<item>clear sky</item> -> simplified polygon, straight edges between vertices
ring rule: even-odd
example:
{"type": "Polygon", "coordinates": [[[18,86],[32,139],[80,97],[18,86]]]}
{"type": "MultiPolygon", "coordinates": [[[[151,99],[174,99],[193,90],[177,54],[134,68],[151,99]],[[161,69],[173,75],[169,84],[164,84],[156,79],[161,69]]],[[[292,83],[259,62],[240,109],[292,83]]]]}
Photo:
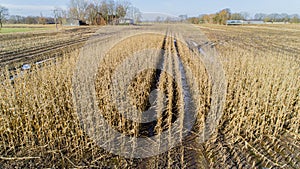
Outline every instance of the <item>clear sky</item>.
{"type": "MultiPolygon", "coordinates": [[[[256,13],[281,13],[296,14],[300,14],[300,0],[129,0],[134,6],[138,8],[143,12],[157,12],[166,13],[177,16],[182,14],[186,14],[190,16],[197,16],[201,14],[210,13],[214,13],[222,9],[226,8],[230,8],[232,12],[248,12],[252,15],[256,13]]],[[[68,4],[69,0],[0,0],[0,5],[8,7],[11,15],[40,15],[41,11],[44,15],[51,16],[52,14],[51,10],[55,7],[60,7],[66,9],[68,4]]]]}

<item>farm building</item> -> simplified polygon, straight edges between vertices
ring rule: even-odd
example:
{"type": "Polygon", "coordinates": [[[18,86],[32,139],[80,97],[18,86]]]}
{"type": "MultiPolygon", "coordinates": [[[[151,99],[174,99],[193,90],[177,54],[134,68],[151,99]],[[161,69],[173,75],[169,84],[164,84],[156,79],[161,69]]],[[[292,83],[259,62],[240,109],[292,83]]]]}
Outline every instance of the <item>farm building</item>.
{"type": "Polygon", "coordinates": [[[246,21],[246,24],[265,24],[265,22],[263,21],[246,21]]]}
{"type": "Polygon", "coordinates": [[[78,19],[69,18],[67,19],[63,22],[63,25],[68,26],[77,26],[86,25],[86,22],[83,21],[78,19]]]}
{"type": "Polygon", "coordinates": [[[98,12],[95,17],[93,21],[90,23],[93,25],[106,25],[106,23],[105,19],[102,14],[103,13],[100,13],[98,12]]]}
{"type": "Polygon", "coordinates": [[[251,20],[247,21],[241,20],[228,20],[227,23],[227,25],[238,25],[253,24],[267,24],[263,21],[259,21],[251,20]]]}
{"type": "Polygon", "coordinates": [[[244,24],[244,21],[242,20],[228,20],[226,24],[229,25],[240,25],[244,24]]]}
{"type": "Polygon", "coordinates": [[[118,18],[117,24],[120,25],[133,25],[134,24],[134,20],[132,19],[124,18],[120,18],[119,20],[118,18]]]}

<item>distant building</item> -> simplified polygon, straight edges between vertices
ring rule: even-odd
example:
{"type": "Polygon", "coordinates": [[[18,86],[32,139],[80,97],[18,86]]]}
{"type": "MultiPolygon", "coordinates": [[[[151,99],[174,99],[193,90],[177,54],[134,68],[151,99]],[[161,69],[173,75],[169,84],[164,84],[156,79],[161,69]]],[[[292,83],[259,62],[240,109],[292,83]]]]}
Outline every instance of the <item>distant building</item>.
{"type": "Polygon", "coordinates": [[[239,25],[254,24],[267,24],[263,21],[256,21],[254,20],[250,21],[252,20],[247,21],[241,20],[228,20],[227,23],[227,25],[239,25]]]}
{"type": "Polygon", "coordinates": [[[288,24],[290,22],[265,22],[265,24],[288,24]]]}
{"type": "Polygon", "coordinates": [[[106,21],[105,18],[104,18],[102,13],[98,12],[96,15],[95,19],[92,24],[93,25],[106,25],[106,21]]]}
{"type": "Polygon", "coordinates": [[[246,24],[265,24],[265,22],[263,21],[246,21],[245,25],[246,24]]]}
{"type": "Polygon", "coordinates": [[[134,24],[134,20],[133,19],[125,18],[119,18],[117,22],[118,25],[133,25],[134,24]]]}
{"type": "Polygon", "coordinates": [[[116,15],[108,15],[106,18],[107,24],[112,25],[117,25],[118,23],[118,16],[116,15]]]}
{"type": "Polygon", "coordinates": [[[230,25],[240,25],[244,24],[244,21],[242,20],[227,20],[227,23],[225,24],[230,25]]]}
{"type": "Polygon", "coordinates": [[[68,26],[77,26],[86,25],[86,22],[83,21],[78,19],[68,18],[63,22],[63,25],[68,26]]]}

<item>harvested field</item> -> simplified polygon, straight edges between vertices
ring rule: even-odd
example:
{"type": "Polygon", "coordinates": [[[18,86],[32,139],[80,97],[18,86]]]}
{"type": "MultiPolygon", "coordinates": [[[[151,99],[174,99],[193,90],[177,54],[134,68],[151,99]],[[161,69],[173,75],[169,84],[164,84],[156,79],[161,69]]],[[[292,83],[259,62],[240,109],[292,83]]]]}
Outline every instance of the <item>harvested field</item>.
{"type": "Polygon", "coordinates": [[[242,168],[264,167],[267,168],[299,168],[299,122],[300,78],[300,60],[299,56],[300,46],[300,42],[298,38],[300,36],[299,27],[289,27],[289,29],[282,28],[270,29],[276,26],[253,29],[247,26],[237,27],[231,27],[211,26],[207,25],[200,28],[209,38],[213,44],[217,49],[225,69],[228,85],[227,97],[223,116],[218,131],[213,139],[206,143],[205,147],[211,164],[215,168],[231,167],[242,168]]]}
{"type": "Polygon", "coordinates": [[[0,63],[3,73],[0,77],[0,168],[223,168],[300,168],[300,135],[300,93],[299,28],[290,26],[285,29],[274,26],[269,26],[254,28],[250,26],[238,26],[232,27],[209,25],[196,26],[184,24],[158,24],[143,26],[107,26],[99,29],[86,27],[81,29],[55,33],[29,33],[10,35],[1,35],[0,63]],[[10,79],[11,66],[42,61],[53,57],[55,62],[49,62],[47,66],[33,67],[28,71],[15,70],[18,78],[10,79]]]}
{"type": "Polygon", "coordinates": [[[73,50],[82,46],[88,39],[98,28],[75,28],[71,29],[68,29],[57,32],[56,31],[40,32],[20,33],[14,34],[0,34],[1,41],[0,60],[0,66],[2,67],[6,66],[13,67],[17,67],[25,63],[32,63],[43,60],[47,58],[52,58],[62,54],[69,51],[73,50]]]}

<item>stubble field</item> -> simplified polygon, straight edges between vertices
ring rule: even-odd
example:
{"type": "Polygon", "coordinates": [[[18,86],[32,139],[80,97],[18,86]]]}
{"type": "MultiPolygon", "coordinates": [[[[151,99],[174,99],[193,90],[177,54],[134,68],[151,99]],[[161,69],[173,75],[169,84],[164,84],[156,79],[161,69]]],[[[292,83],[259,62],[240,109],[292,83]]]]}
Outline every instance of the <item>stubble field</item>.
{"type": "MultiPolygon", "coordinates": [[[[229,26],[203,25],[198,26],[181,24],[175,25],[159,25],[142,26],[104,27],[94,33],[95,28],[54,34],[37,34],[27,33],[15,35],[11,34],[1,35],[6,40],[1,42],[2,49],[0,55],[2,72],[0,80],[0,168],[144,168],[300,168],[300,162],[300,57],[300,28],[294,25],[282,26],[229,26]],[[152,141],[156,148],[151,150],[146,146],[140,149],[136,140],[130,143],[126,158],[115,153],[114,149],[127,145],[125,141],[118,145],[110,145],[99,144],[98,139],[111,139],[111,133],[103,127],[89,126],[84,123],[90,120],[85,113],[96,106],[98,110],[94,116],[103,116],[108,124],[115,130],[122,134],[121,140],[125,140],[126,136],[141,138],[161,137],[158,142],[152,141]],[[142,113],[152,108],[157,114],[156,120],[139,123],[125,117],[135,109],[142,113]],[[33,65],[49,58],[57,58],[50,61],[44,62],[42,66],[32,66],[30,70],[12,69],[13,65],[19,66],[25,63],[33,65]],[[194,120],[188,132],[186,126],[190,115],[194,120]],[[138,155],[142,156],[150,152],[156,155],[144,158],[133,158],[138,155]],[[152,64],[154,68],[138,70],[142,66],[152,64]],[[95,98],[83,94],[90,94],[90,86],[95,93],[95,98]],[[124,98],[130,103],[130,107],[121,107],[125,104],[124,98]],[[77,101],[95,99],[84,103],[77,101]],[[90,131],[102,133],[96,136],[90,131]],[[79,74],[86,80],[78,79],[79,74]],[[163,152],[166,145],[170,148],[163,152]],[[75,93],[80,89],[84,93],[75,93]],[[17,78],[11,79],[13,73],[17,78]],[[125,85],[129,78],[129,86],[125,85]],[[135,78],[130,77],[131,71],[135,78]]],[[[139,112],[137,117],[140,121],[145,115],[139,112]]],[[[93,124],[99,124],[99,119],[94,117],[93,124]]]]}

